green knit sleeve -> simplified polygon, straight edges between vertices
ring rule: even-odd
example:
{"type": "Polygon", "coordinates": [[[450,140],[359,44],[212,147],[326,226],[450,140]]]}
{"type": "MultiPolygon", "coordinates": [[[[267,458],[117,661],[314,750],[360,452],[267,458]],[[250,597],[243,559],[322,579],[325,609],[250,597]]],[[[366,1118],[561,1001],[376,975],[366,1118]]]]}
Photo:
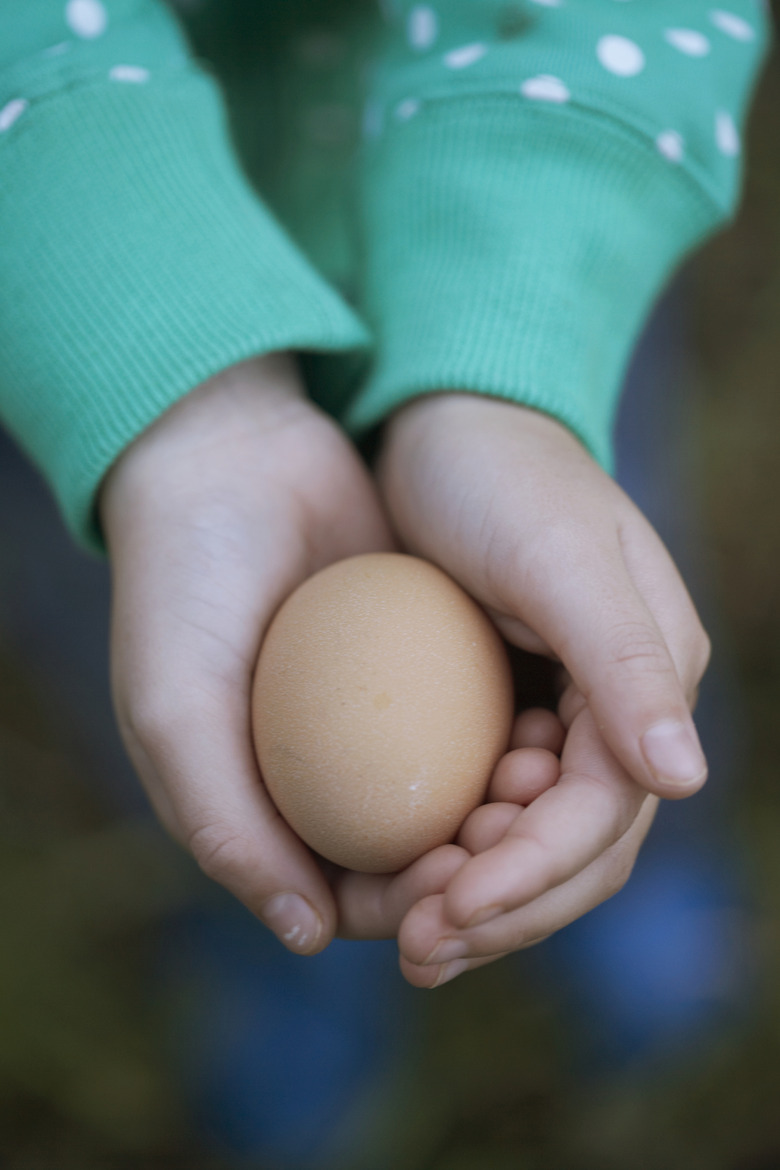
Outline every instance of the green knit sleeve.
{"type": "Polygon", "coordinates": [[[368,340],[364,327],[310,265],[247,183],[233,153],[218,86],[192,59],[178,25],[164,5],[146,0],[0,0],[0,232],[0,415],[52,485],[72,532],[86,544],[101,545],[94,515],[95,493],[104,473],[121,450],[177,398],[224,367],[258,353],[285,348],[337,351],[362,348],[368,340]]]}
{"type": "Polygon", "coordinates": [[[610,435],[615,404],[630,351],[656,297],[683,256],[734,213],[739,189],[743,130],[749,99],[768,40],[768,14],[758,0],[732,0],[727,10],[696,0],[527,0],[511,4],[489,0],[437,0],[427,5],[385,0],[385,26],[366,113],[367,140],[360,164],[363,315],[376,334],[377,356],[372,375],[352,404],[346,421],[358,433],[416,394],[455,388],[499,396],[551,413],[578,434],[600,461],[610,465],[610,435]]]}

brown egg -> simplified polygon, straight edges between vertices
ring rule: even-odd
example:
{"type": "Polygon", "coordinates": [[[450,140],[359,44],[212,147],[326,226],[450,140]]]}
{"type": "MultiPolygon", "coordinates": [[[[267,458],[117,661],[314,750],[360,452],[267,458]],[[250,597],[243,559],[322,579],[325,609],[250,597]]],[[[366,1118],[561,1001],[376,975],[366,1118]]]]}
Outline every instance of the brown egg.
{"type": "Polygon", "coordinates": [[[435,846],[451,841],[468,813],[481,802],[495,764],[508,747],[513,711],[512,685],[507,653],[495,628],[477,604],[441,570],[418,558],[383,552],[359,556],[329,566],[302,584],[279,609],[263,641],[253,686],[252,719],[257,754],[264,781],[282,816],[312,849],[339,865],[358,871],[395,872],[435,846]]]}

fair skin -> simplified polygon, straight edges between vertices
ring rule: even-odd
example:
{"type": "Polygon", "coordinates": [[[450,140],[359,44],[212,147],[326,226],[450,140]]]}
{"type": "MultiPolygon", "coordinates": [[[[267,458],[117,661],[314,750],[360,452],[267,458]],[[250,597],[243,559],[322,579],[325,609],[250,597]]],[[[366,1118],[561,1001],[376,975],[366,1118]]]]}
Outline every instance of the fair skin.
{"type": "Polygon", "coordinates": [[[159,817],[208,874],[228,888],[296,952],[317,953],[338,933],[352,938],[398,937],[403,974],[415,986],[430,987],[550,934],[606,898],[624,883],[653,814],[656,796],[687,796],[703,783],[703,759],[674,749],[674,735],[662,730],[656,755],[641,744],[645,731],[658,723],[690,731],[688,711],[707,660],[707,640],[672,562],[646,522],[560,424],[521,407],[466,395],[438,395],[409,404],[388,423],[376,487],[341,431],[306,400],[293,359],[277,353],[236,366],[194,390],[147,429],[119,458],[106,478],[99,501],[113,577],[112,680],[120,732],[159,817]],[[312,572],[345,556],[397,547],[401,545],[440,564],[488,609],[505,638],[523,648],[559,658],[569,675],[558,718],[547,711],[529,711],[516,722],[511,748],[494,773],[487,802],[467,818],[455,843],[431,851],[398,876],[359,875],[322,867],[279,816],[262,786],[251,744],[248,710],[252,668],[265,628],[279,603],[312,572]]]}

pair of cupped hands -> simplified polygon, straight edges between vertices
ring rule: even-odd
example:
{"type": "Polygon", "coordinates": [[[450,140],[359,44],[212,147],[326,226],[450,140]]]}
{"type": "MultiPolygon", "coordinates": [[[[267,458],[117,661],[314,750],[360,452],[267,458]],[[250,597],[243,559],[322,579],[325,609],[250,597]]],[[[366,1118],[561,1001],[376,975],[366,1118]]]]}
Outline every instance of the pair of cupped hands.
{"type": "Polygon", "coordinates": [[[292,355],[273,354],[238,364],[196,388],[151,425],[115,462],[101,489],[100,513],[109,551],[113,583],[112,686],[121,735],[161,821],[211,876],[230,890],[293,951],[313,955],[338,935],[368,939],[398,936],[402,974],[416,987],[437,987],[464,971],[540,941],[613,894],[625,883],[660,797],[688,797],[704,783],[706,766],[690,714],[710,650],[696,612],[669,554],[643,516],[567,430],[551,418],[508,402],[459,392],[427,395],[404,406],[386,424],[374,480],[338,426],[307,399],[292,355]],[[509,753],[497,764],[485,802],[467,817],[455,842],[432,850],[398,875],[368,875],[325,868],[282,819],[264,789],[251,742],[249,715],[252,673],[264,631],[278,606],[297,585],[329,563],[360,553],[401,548],[438,564],[484,607],[508,643],[561,663],[562,691],[558,713],[532,708],[517,717],[509,753]]]}

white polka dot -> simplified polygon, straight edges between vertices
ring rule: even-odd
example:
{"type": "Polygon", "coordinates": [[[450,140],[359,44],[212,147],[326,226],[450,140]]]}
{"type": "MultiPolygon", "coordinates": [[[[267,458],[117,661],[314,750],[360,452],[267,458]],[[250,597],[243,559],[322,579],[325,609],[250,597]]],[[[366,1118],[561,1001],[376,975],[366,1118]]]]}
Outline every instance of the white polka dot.
{"type": "Polygon", "coordinates": [[[421,102],[415,98],[407,98],[398,103],[394,110],[395,117],[400,120],[405,121],[410,119],[418,113],[421,107],[421,102]]]}
{"type": "Polygon", "coordinates": [[[617,75],[625,77],[634,76],[643,70],[645,63],[644,53],[636,43],[622,36],[616,35],[607,35],[599,39],[597,46],[597,55],[600,62],[606,69],[617,75]]]}
{"type": "Polygon", "coordinates": [[[703,34],[696,30],[681,28],[670,28],[665,30],[664,35],[667,42],[684,54],[694,57],[703,57],[709,53],[711,47],[709,39],[703,34]]]}
{"type": "Polygon", "coordinates": [[[557,77],[550,75],[538,75],[525,80],[520,88],[522,94],[529,99],[547,101],[557,103],[566,103],[570,98],[570,92],[564,83],[557,77]]]}
{"type": "Polygon", "coordinates": [[[474,43],[451,50],[444,57],[444,61],[447,66],[452,69],[457,69],[464,68],[474,63],[483,57],[487,51],[487,46],[481,43],[474,43]]]}
{"type": "Polygon", "coordinates": [[[561,7],[563,0],[533,0],[533,2],[542,6],[551,7],[561,7]]]}
{"type": "Polygon", "coordinates": [[[416,5],[409,13],[407,24],[407,35],[410,46],[417,50],[423,50],[428,48],[436,41],[438,34],[438,19],[434,10],[426,5],[416,5]]]}
{"type": "Polygon", "coordinates": [[[140,84],[149,80],[149,70],[142,66],[128,65],[116,65],[110,70],[109,75],[110,79],[115,81],[140,84]]]}
{"type": "Polygon", "coordinates": [[[60,56],[71,50],[71,43],[66,41],[53,45],[42,51],[41,55],[48,58],[60,56]]]}
{"type": "Polygon", "coordinates": [[[91,39],[99,36],[105,31],[108,21],[106,10],[100,0],[68,0],[65,11],[65,17],[68,24],[75,34],[83,38],[91,39]]]}
{"type": "Polygon", "coordinates": [[[732,117],[727,111],[720,110],[716,113],[715,126],[715,135],[718,148],[725,155],[731,157],[737,156],[740,152],[741,146],[739,133],[732,117]]]}
{"type": "Polygon", "coordinates": [[[741,17],[728,11],[720,9],[711,9],[710,18],[713,24],[723,32],[736,40],[745,41],[750,41],[754,39],[756,34],[752,26],[741,17]]]}
{"type": "Polygon", "coordinates": [[[659,134],[655,140],[657,148],[663,157],[672,162],[680,162],[684,154],[684,140],[681,134],[674,130],[668,130],[659,134]]]}
{"type": "Polygon", "coordinates": [[[29,103],[25,99],[17,98],[10,101],[0,109],[0,132],[7,131],[18,119],[28,107],[29,103]]]}

